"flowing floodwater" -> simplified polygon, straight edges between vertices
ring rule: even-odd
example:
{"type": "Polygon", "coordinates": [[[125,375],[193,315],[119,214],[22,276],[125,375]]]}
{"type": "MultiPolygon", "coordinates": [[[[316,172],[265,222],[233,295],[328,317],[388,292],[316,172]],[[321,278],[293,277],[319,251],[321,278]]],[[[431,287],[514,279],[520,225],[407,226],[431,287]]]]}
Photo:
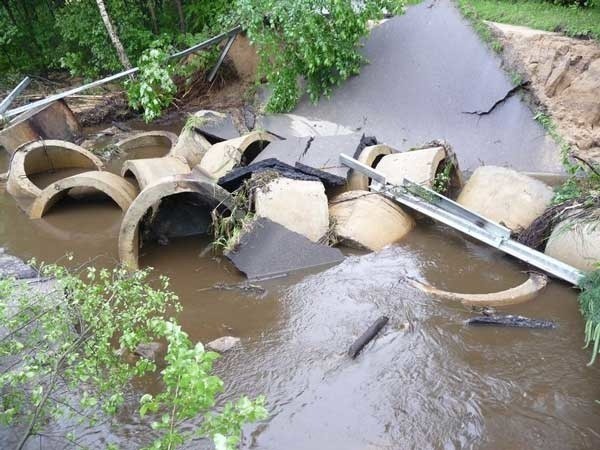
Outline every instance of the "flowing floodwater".
{"type": "MultiPolygon", "coordinates": [[[[141,263],[169,276],[185,308],[179,319],[192,339],[205,342],[224,335],[240,336],[243,345],[220,358],[215,368],[226,384],[222,402],[242,394],[267,396],[270,418],[246,429],[243,448],[282,450],[342,449],[346,450],[471,448],[498,449],[600,449],[600,405],[600,368],[586,366],[590,352],[582,350],[583,322],[578,311],[575,289],[555,281],[535,300],[505,310],[511,313],[554,320],[560,325],[556,330],[533,330],[467,326],[463,322],[474,314],[463,305],[430,297],[411,286],[410,279],[424,279],[438,287],[467,292],[491,292],[517,285],[527,278],[522,265],[496,251],[469,240],[446,227],[423,223],[401,242],[378,253],[351,254],[338,266],[260,283],[266,294],[212,288],[216,283],[236,283],[244,280],[226,260],[207,251],[208,238],[177,239],[165,246],[145,245],[141,251],[141,263]],[[391,317],[388,326],[354,361],[345,355],[350,344],[381,314],[391,317]]],[[[0,187],[0,246],[25,260],[32,257],[48,262],[63,261],[65,252],[73,252],[75,266],[90,262],[98,266],[111,266],[117,263],[117,238],[122,212],[109,201],[79,202],[65,198],[41,220],[30,221],[0,187]]],[[[140,420],[133,406],[112,425],[79,430],[84,444],[94,448],[113,441],[128,450],[147,444],[152,433],[148,423],[140,420]]],[[[144,387],[155,388],[151,379],[130,396],[135,399],[144,387]]],[[[211,448],[206,441],[197,441],[189,448],[211,448]]],[[[5,433],[0,439],[0,447],[12,440],[5,433]]],[[[43,448],[55,448],[49,440],[43,448]]]]}

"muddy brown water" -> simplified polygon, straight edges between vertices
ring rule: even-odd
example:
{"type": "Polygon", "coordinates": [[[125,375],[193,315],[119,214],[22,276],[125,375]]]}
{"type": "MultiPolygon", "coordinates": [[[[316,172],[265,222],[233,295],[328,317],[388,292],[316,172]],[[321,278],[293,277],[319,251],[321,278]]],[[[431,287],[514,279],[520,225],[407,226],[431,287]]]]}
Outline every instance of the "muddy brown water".
{"type": "MultiPolygon", "coordinates": [[[[486,292],[505,289],[526,280],[522,265],[493,250],[464,238],[446,227],[423,223],[403,241],[376,254],[351,254],[338,266],[305,272],[259,283],[268,292],[264,295],[210,288],[217,283],[237,283],[244,280],[226,260],[206,251],[208,238],[181,238],[165,246],[149,244],[141,250],[141,263],[171,277],[173,290],[179,295],[184,308],[180,320],[192,339],[205,342],[224,335],[240,336],[243,345],[220,358],[215,371],[225,380],[226,390],[220,402],[246,394],[267,396],[270,419],[245,429],[243,448],[304,450],[315,449],[513,449],[517,448],[572,449],[600,449],[600,389],[598,365],[588,368],[589,352],[582,350],[583,323],[576,303],[576,290],[555,281],[536,300],[504,310],[511,313],[558,321],[558,330],[522,330],[488,327],[469,327],[463,322],[474,314],[464,306],[430,297],[411,286],[410,278],[425,279],[439,287],[467,292],[486,292]],[[389,315],[390,321],[381,334],[354,361],[347,358],[347,348],[378,316],[389,315]]],[[[29,221],[10,196],[0,189],[0,245],[21,258],[66,263],[65,252],[73,252],[75,266],[85,263],[110,267],[117,263],[117,238],[122,212],[109,201],[79,202],[67,198],[55,206],[43,220],[29,221]]],[[[128,450],[147,444],[152,433],[148,422],[140,420],[132,406],[111,425],[76,430],[85,445],[98,449],[111,441],[128,450]]],[[[143,389],[157,387],[148,379],[129,394],[133,404],[143,389]]],[[[8,447],[12,437],[5,430],[0,437],[0,447],[8,447]]],[[[196,441],[189,448],[211,448],[206,441],[196,441]]],[[[43,448],[64,448],[49,441],[43,448]]],[[[37,178],[41,185],[53,180],[37,178]]]]}

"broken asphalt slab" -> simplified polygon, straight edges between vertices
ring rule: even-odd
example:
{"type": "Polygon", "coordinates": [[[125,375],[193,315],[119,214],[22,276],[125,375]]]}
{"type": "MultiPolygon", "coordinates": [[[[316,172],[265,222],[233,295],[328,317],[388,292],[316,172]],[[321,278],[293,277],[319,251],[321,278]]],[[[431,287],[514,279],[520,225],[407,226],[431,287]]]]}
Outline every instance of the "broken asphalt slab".
{"type": "MultiPolygon", "coordinates": [[[[416,147],[432,139],[443,139],[451,143],[456,150],[462,168],[468,170],[482,165],[509,165],[518,170],[562,172],[558,148],[546,135],[543,129],[533,118],[533,113],[518,95],[513,95],[485,116],[464,114],[465,111],[487,111],[513,87],[509,77],[501,68],[502,61],[480,39],[450,0],[439,0],[409,7],[404,15],[391,19],[374,29],[366,42],[362,52],[371,63],[362,67],[360,75],[350,78],[334,91],[330,99],[322,99],[315,105],[305,98],[293,113],[311,120],[324,120],[334,122],[355,130],[367,126],[369,133],[375,135],[380,141],[400,150],[416,147]]],[[[276,131],[285,136],[285,130],[276,131]]]]}
{"type": "Polygon", "coordinates": [[[194,115],[200,123],[194,126],[195,131],[202,135],[204,137],[212,144],[235,138],[240,137],[240,133],[231,115],[208,110],[202,110],[195,113],[194,115]]]}
{"type": "Polygon", "coordinates": [[[309,175],[297,169],[274,158],[269,158],[259,162],[250,164],[250,165],[237,168],[231,171],[227,174],[219,179],[218,184],[222,187],[231,192],[239,188],[245,180],[249,179],[254,174],[259,174],[266,171],[274,171],[287,178],[299,180],[314,181],[325,181],[316,176],[309,175]]]}
{"type": "Polygon", "coordinates": [[[255,220],[250,230],[244,233],[236,249],[225,255],[234,265],[250,279],[263,279],[286,275],[294,271],[321,266],[337,264],[345,259],[342,252],[338,249],[315,243],[301,235],[265,218],[255,220]]]}
{"type": "Polygon", "coordinates": [[[341,164],[339,160],[340,152],[356,158],[365,147],[378,143],[374,137],[365,137],[361,132],[347,135],[304,137],[295,137],[280,141],[273,142],[262,151],[253,162],[257,163],[265,160],[274,158],[307,174],[318,177],[327,185],[337,186],[345,184],[348,176],[349,168],[341,164]]]}
{"type": "Polygon", "coordinates": [[[33,268],[26,264],[20,259],[14,256],[7,254],[3,248],[0,248],[0,279],[4,278],[27,279],[35,278],[39,275],[33,268]]]}

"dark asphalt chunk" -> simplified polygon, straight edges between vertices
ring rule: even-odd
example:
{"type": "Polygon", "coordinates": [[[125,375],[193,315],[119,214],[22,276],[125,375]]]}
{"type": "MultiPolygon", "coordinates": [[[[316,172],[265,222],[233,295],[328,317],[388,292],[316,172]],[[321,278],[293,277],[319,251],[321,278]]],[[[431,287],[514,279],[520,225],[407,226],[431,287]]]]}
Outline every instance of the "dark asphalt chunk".
{"type": "Polygon", "coordinates": [[[195,130],[202,135],[212,144],[239,137],[240,133],[233,120],[232,116],[228,114],[223,115],[214,113],[210,111],[206,111],[200,118],[203,122],[199,125],[194,127],[195,130]]]}
{"type": "Polygon", "coordinates": [[[269,158],[256,163],[234,169],[218,180],[218,184],[227,190],[232,192],[239,188],[245,180],[250,178],[254,174],[258,174],[269,170],[278,172],[282,176],[291,179],[313,181],[326,181],[316,176],[310,175],[295,168],[274,158],[269,158]]]}
{"type": "Polygon", "coordinates": [[[340,250],[323,245],[314,243],[305,237],[265,218],[260,218],[255,222],[250,230],[243,235],[237,247],[234,251],[226,253],[226,257],[242,272],[250,279],[259,279],[270,278],[287,274],[294,271],[320,266],[337,264],[345,258],[340,250]]]}

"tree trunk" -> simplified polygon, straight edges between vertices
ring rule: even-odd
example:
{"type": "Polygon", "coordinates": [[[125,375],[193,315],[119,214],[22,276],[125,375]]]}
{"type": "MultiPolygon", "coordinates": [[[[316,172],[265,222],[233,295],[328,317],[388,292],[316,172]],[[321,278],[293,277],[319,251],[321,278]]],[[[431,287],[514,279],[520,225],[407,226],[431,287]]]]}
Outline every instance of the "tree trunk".
{"type": "Polygon", "coordinates": [[[148,0],[147,2],[147,6],[150,14],[152,27],[154,35],[158,35],[159,33],[159,29],[157,20],[155,7],[154,2],[154,0],[148,0]]]}
{"type": "Polygon", "coordinates": [[[122,65],[127,69],[131,69],[132,67],[124,48],[118,36],[106,9],[106,7],[103,0],[96,0],[100,13],[101,17],[103,21],[109,36],[116,51],[119,59],[122,65]]]}
{"type": "Polygon", "coordinates": [[[186,30],[186,26],[184,14],[182,5],[181,0],[173,0],[177,9],[178,14],[179,18],[180,32],[185,34],[186,30]]]}

